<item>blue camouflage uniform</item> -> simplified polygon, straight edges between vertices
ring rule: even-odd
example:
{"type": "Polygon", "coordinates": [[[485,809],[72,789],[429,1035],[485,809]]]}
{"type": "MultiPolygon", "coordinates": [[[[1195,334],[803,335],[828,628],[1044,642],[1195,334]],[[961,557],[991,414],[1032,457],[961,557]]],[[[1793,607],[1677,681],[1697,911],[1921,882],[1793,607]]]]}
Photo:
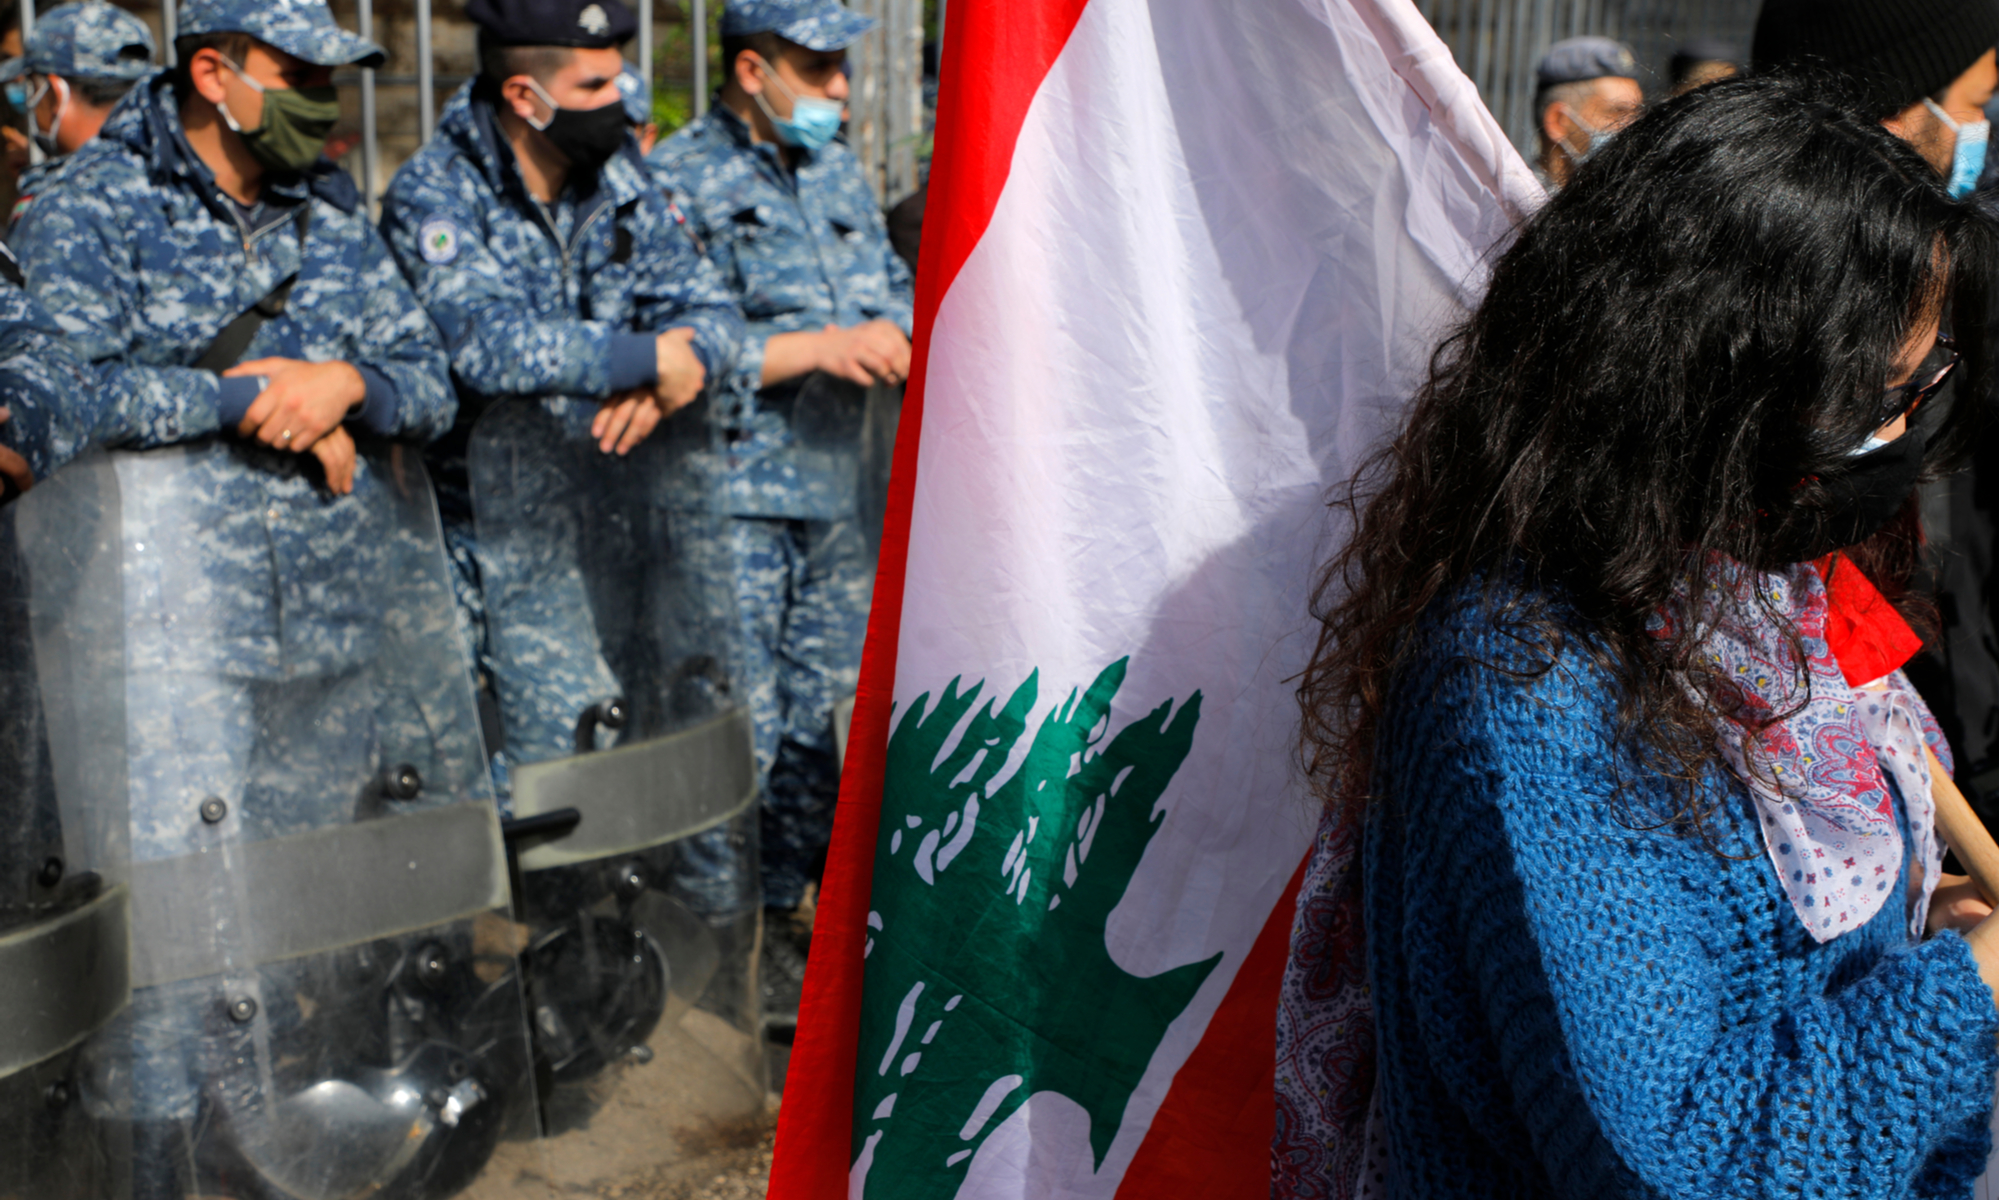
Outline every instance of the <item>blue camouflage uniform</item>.
{"type": "Polygon", "coordinates": [[[23,457],[38,482],[86,447],[101,416],[102,398],[92,371],[44,307],[19,286],[20,268],[11,250],[0,245],[0,275],[8,280],[0,285],[0,402],[12,415],[0,425],[0,443],[23,457]]]}
{"type": "MultiPolygon", "coordinates": [[[[859,392],[819,377],[760,388],[764,343],[771,335],[885,319],[911,331],[912,275],[890,246],[883,217],[854,154],[837,140],[816,151],[796,149],[789,168],[774,145],[753,142],[747,123],[720,103],[656,148],[651,160],[738,297],[749,326],[743,350],[716,403],[721,445],[704,462],[731,516],[725,545],[711,548],[718,568],[736,573],[742,646],[739,652],[755,723],[759,764],[765,773],[760,846],[766,905],[796,907],[828,841],[838,780],[831,721],[832,708],[856,685],[874,566],[857,508],[857,414],[825,411],[821,399],[859,392]]],[[[819,15],[792,20],[796,5],[730,5],[723,20],[728,34],[733,13],[816,50],[836,48],[873,23],[832,5],[815,6],[819,15]]]]}
{"type": "MultiPolygon", "coordinates": [[[[247,209],[224,194],[186,139],[168,72],[142,80],[22,216],[10,235],[33,293],[90,363],[103,408],[93,439],[110,448],[157,452],[118,456],[132,859],[162,859],[354,821],[361,776],[387,763],[475,732],[430,721],[456,676],[401,686],[381,681],[391,644],[424,640],[426,615],[394,601],[397,586],[438,547],[397,517],[414,482],[384,441],[424,442],[449,430],[455,410],[443,347],[368,217],[352,179],[324,158],[300,173],[266,175],[260,201],[247,209]],[[350,496],[331,497],[310,457],[268,449],[231,433],[263,385],[193,367],[220,329],[296,273],[288,307],[261,326],[239,361],[271,356],[353,363],[366,383],[366,400],[346,424],[363,447],[350,496]]],[[[202,1030],[218,983],[197,978],[139,994],[123,1019],[132,1026],[133,1115],[152,1120],[192,1117],[200,1079],[227,1068],[202,1030]]],[[[339,30],[319,0],[208,1],[184,8],[182,33],[242,29],[315,63],[380,62],[381,49],[339,30]]],[[[441,602],[437,631],[449,639],[449,602],[441,602]]]]}
{"type": "Polygon", "coordinates": [[[716,268],[703,258],[630,140],[593,175],[574,176],[554,204],[542,205],[527,189],[483,83],[462,86],[441,112],[435,137],[400,169],[384,195],[383,231],[421,301],[443,334],[460,400],[459,425],[433,452],[447,539],[452,548],[468,637],[497,694],[509,760],[535,761],[572,753],[577,716],[591,704],[623,693],[602,645],[579,541],[593,526],[590,497],[618,468],[588,443],[588,423],[609,394],[655,381],[657,334],[675,326],[694,330],[693,349],[711,380],[728,377],[742,333],[742,319],[716,268]],[[478,506],[465,461],[475,425],[491,411],[484,438],[519,438],[543,471],[540,493],[502,513],[498,496],[478,506]],[[499,401],[534,397],[539,414],[495,409],[499,401]]]}

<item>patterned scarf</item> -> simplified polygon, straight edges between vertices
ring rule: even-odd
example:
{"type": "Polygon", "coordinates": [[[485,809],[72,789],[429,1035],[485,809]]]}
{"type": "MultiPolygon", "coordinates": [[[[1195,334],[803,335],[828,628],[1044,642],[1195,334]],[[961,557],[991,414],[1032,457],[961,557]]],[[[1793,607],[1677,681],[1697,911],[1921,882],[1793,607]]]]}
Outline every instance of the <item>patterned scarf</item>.
{"type": "Polygon", "coordinates": [[[1922,644],[1857,568],[1839,556],[1820,564],[1800,564],[1772,573],[1734,567],[1714,573],[1704,607],[1711,622],[1698,652],[1734,687],[1737,712],[1758,722],[1781,718],[1754,733],[1732,720],[1718,724],[1718,749],[1754,799],[1768,855],[1796,915],[1815,939],[1824,942],[1867,923],[1893,897],[1906,850],[1889,787],[1892,775],[1916,847],[1912,867],[1922,884],[1908,915],[1911,938],[1921,938],[1930,894],[1937,884],[1942,852],[1934,832],[1927,744],[1949,765],[1949,751],[1933,717],[1899,667],[1922,644]],[[1787,637],[1786,624],[1797,630],[1798,646],[1787,637]]]}

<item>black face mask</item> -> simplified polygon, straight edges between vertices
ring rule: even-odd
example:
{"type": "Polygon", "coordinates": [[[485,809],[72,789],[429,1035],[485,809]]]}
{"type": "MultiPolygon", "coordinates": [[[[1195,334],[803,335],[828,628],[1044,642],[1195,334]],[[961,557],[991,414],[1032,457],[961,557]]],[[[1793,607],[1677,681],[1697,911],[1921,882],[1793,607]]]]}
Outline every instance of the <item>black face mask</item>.
{"type": "Polygon", "coordinates": [[[629,132],[623,103],[615,100],[599,108],[583,110],[555,107],[552,116],[539,131],[579,170],[596,171],[620,149],[629,132]]]}
{"type": "Polygon", "coordinates": [[[1923,464],[1926,447],[1922,432],[1913,426],[1900,437],[1886,445],[1852,458],[1841,476],[1826,483],[1829,506],[1801,516],[1791,527],[1776,532],[1767,546],[1767,557],[1776,563],[1809,562],[1869,538],[1897,515],[1914,489],[1923,464]]]}

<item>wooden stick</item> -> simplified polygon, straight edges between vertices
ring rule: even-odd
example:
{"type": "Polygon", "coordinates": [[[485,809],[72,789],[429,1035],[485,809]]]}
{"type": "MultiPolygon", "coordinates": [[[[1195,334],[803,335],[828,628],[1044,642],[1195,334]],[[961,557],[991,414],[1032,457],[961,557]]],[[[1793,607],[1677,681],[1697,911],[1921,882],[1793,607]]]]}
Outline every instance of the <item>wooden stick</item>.
{"type": "Polygon", "coordinates": [[[1973,811],[1936,755],[1926,748],[1938,831],[1988,902],[1995,903],[2000,894],[2000,848],[1973,811]]]}

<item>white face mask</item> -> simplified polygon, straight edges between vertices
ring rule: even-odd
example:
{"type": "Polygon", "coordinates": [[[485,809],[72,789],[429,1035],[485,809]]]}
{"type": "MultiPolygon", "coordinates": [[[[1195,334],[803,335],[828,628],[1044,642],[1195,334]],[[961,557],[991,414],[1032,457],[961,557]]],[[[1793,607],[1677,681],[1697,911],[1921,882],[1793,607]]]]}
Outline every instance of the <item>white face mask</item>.
{"type": "Polygon", "coordinates": [[[65,80],[55,76],[44,76],[42,84],[28,98],[26,108],[30,133],[36,144],[47,157],[56,157],[61,153],[57,141],[57,134],[65,115],[70,96],[70,90],[65,80]],[[52,87],[58,89],[57,94],[58,103],[55,115],[47,131],[43,131],[35,115],[41,100],[52,87]]]}
{"type": "Polygon", "coordinates": [[[1601,129],[1582,118],[1575,110],[1565,103],[1562,108],[1572,123],[1586,134],[1588,141],[1586,148],[1580,152],[1571,149],[1566,142],[1558,142],[1560,147],[1573,164],[1580,164],[1599,151],[1611,138],[1614,132],[1601,129]]]}
{"type": "Polygon", "coordinates": [[[1961,123],[1955,121],[1938,105],[1926,97],[1923,104],[1937,119],[1954,132],[1955,138],[1953,163],[1947,186],[1952,198],[1963,198],[1973,190],[1984,167],[1988,150],[1990,124],[1985,120],[1961,123]]]}

